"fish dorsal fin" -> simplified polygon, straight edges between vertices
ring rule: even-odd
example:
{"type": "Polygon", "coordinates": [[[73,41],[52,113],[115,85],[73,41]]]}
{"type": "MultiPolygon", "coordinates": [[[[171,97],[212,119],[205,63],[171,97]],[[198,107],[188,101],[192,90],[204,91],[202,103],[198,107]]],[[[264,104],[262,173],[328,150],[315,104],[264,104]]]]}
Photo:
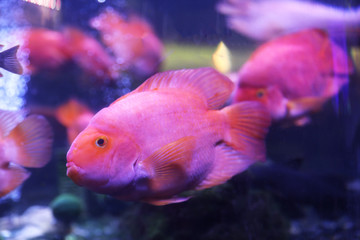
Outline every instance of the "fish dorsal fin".
{"type": "Polygon", "coordinates": [[[25,167],[42,167],[50,160],[52,147],[53,135],[52,130],[50,125],[44,117],[37,115],[30,115],[13,129],[8,136],[8,138],[14,140],[9,143],[15,142],[15,150],[17,153],[17,157],[11,160],[15,163],[25,167]]]}
{"type": "Polygon", "coordinates": [[[225,75],[221,74],[212,68],[199,68],[197,69],[185,69],[158,73],[154,75],[148,79],[140,86],[134,91],[137,92],[148,91],[157,89],[168,88],[187,89],[195,92],[206,99],[207,105],[209,109],[217,109],[224,105],[226,101],[230,96],[234,87],[232,82],[225,75]]]}
{"type": "Polygon", "coordinates": [[[7,136],[10,132],[11,130],[15,128],[17,124],[21,122],[24,118],[25,113],[22,111],[14,111],[0,110],[0,132],[1,136],[7,136]]]}
{"type": "Polygon", "coordinates": [[[254,163],[254,160],[251,160],[241,155],[240,153],[224,143],[221,143],[215,147],[215,156],[214,167],[208,175],[195,189],[198,190],[204,189],[216,186],[222,184],[228,180],[235,175],[247,169],[250,165],[254,163]]]}
{"type": "Polygon", "coordinates": [[[19,75],[23,73],[23,70],[21,65],[18,60],[16,55],[19,47],[19,45],[18,45],[11,48],[0,53],[3,62],[3,66],[0,66],[6,70],[19,75]]]}
{"type": "Polygon", "coordinates": [[[168,144],[159,149],[152,154],[141,163],[149,175],[149,182],[150,188],[154,191],[166,191],[168,188],[173,189],[178,187],[182,185],[187,177],[187,173],[186,170],[190,165],[192,158],[195,145],[195,138],[191,136],[187,136],[168,144]]]}

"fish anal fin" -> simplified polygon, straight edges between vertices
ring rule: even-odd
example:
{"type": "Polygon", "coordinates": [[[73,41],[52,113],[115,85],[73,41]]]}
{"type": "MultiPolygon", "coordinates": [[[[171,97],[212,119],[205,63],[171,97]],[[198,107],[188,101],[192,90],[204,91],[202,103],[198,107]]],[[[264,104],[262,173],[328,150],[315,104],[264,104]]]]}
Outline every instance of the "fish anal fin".
{"type": "Polygon", "coordinates": [[[184,202],[190,199],[192,197],[172,197],[174,198],[164,199],[146,199],[141,201],[157,206],[161,206],[171,204],[177,203],[184,202]]]}
{"type": "Polygon", "coordinates": [[[195,145],[195,138],[191,136],[187,136],[168,144],[159,149],[152,154],[146,159],[142,163],[143,167],[149,175],[149,187],[154,191],[160,192],[169,189],[175,189],[184,185],[187,178],[187,174],[186,170],[190,165],[192,158],[195,145]]]}
{"type": "Polygon", "coordinates": [[[288,113],[289,116],[292,117],[300,116],[307,112],[312,112],[319,111],[324,104],[329,98],[330,97],[303,97],[305,98],[301,98],[288,101],[287,105],[288,113]]]}
{"type": "Polygon", "coordinates": [[[310,118],[306,116],[303,116],[299,118],[294,120],[294,124],[297,126],[302,127],[300,126],[305,126],[305,125],[310,123],[311,121],[311,119],[310,118]]]}
{"type": "Polygon", "coordinates": [[[30,115],[13,129],[8,136],[9,139],[12,139],[15,144],[13,145],[16,147],[17,157],[13,159],[13,162],[22,166],[27,167],[42,167],[50,160],[52,147],[53,137],[53,133],[50,125],[47,120],[43,117],[39,115],[30,115]]]}
{"type": "Polygon", "coordinates": [[[0,197],[4,196],[13,190],[26,180],[30,175],[28,171],[21,167],[19,166],[11,165],[0,169],[0,174],[3,178],[1,183],[0,184],[0,197]]]}
{"type": "Polygon", "coordinates": [[[205,99],[206,102],[209,109],[217,109],[224,105],[232,92],[234,85],[230,79],[212,68],[200,68],[196,69],[186,69],[157,73],[148,79],[133,92],[149,91],[157,89],[168,88],[185,89],[194,92],[205,99]]]}
{"type": "Polygon", "coordinates": [[[224,143],[221,143],[215,147],[215,159],[213,168],[206,178],[196,187],[196,190],[200,190],[216,186],[224,183],[235,175],[247,169],[250,165],[254,163],[254,161],[246,158],[240,154],[240,153],[224,143]]]}
{"type": "Polygon", "coordinates": [[[23,69],[21,65],[18,60],[16,55],[19,47],[19,45],[17,45],[0,53],[3,62],[3,66],[1,66],[1,67],[10,72],[21,75],[23,73],[23,69]]]}

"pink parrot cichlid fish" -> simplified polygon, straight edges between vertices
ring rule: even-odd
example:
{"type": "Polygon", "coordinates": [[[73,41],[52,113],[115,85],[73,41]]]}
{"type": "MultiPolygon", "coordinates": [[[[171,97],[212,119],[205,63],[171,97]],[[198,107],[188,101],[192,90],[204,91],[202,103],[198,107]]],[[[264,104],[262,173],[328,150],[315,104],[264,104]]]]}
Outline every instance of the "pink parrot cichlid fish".
{"type": "Polygon", "coordinates": [[[262,45],[251,55],[249,59],[241,68],[238,74],[237,87],[233,95],[232,102],[249,101],[258,101],[264,104],[268,109],[274,121],[287,119],[294,120],[296,125],[301,125],[308,122],[307,115],[308,113],[319,110],[325,102],[338,93],[342,86],[348,83],[348,76],[353,70],[353,66],[351,60],[345,51],[334,42],[331,41],[328,35],[325,31],[316,29],[310,29],[287,35],[268,42],[262,45]]]}
{"type": "Polygon", "coordinates": [[[30,173],[23,167],[35,168],[39,168],[48,163],[51,157],[51,152],[53,139],[53,135],[51,127],[47,120],[41,116],[37,115],[31,115],[26,117],[23,111],[12,111],[0,110],[0,197],[4,196],[16,188],[30,176],[30,173]]]}
{"type": "Polygon", "coordinates": [[[95,114],[87,127],[76,137],[67,154],[67,175],[77,184],[99,193],[106,194],[122,200],[141,201],[156,205],[162,205],[185,201],[189,198],[178,195],[186,190],[199,190],[212,187],[224,183],[233,176],[245,170],[256,161],[265,161],[265,148],[264,139],[271,120],[266,108],[256,102],[243,102],[220,109],[233,91],[233,83],[225,76],[211,68],[201,68],[172,71],[155,74],[136,89],[95,114]]]}

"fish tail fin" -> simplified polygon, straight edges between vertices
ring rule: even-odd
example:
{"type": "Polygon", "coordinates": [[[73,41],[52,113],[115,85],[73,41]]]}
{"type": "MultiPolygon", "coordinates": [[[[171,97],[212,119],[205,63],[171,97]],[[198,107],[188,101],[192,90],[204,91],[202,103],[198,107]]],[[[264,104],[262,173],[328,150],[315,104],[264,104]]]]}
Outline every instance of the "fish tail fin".
{"type": "Polygon", "coordinates": [[[3,63],[1,67],[10,72],[21,75],[23,73],[23,69],[19,61],[18,60],[16,55],[19,47],[19,45],[17,45],[0,53],[1,56],[0,57],[1,58],[3,63]]]}
{"type": "Polygon", "coordinates": [[[37,168],[42,167],[47,164],[51,157],[52,144],[53,140],[53,133],[50,125],[47,120],[43,117],[39,115],[31,115],[16,126],[10,133],[6,138],[12,140],[7,142],[12,145],[7,147],[9,149],[13,148],[14,153],[14,157],[11,161],[19,165],[26,167],[35,167],[37,168]]]}
{"type": "Polygon", "coordinates": [[[6,195],[16,188],[30,176],[30,173],[22,167],[13,165],[8,165],[10,166],[2,166],[2,168],[0,168],[0,174],[3,178],[1,183],[0,184],[0,197],[2,197],[6,195]]]}
{"type": "Polygon", "coordinates": [[[224,142],[245,157],[254,161],[265,161],[265,145],[264,140],[271,122],[271,118],[269,112],[261,103],[244,101],[227,107],[222,110],[226,114],[230,128],[225,132],[224,142]]]}
{"type": "Polygon", "coordinates": [[[241,102],[230,106],[229,106],[220,111],[226,115],[226,117],[230,127],[225,132],[224,140],[217,143],[215,147],[215,159],[213,167],[211,171],[208,175],[195,189],[199,190],[212,187],[221,184],[225,182],[235,175],[245,170],[256,161],[265,161],[265,143],[264,139],[271,121],[271,118],[269,113],[263,105],[257,102],[241,102]]]}

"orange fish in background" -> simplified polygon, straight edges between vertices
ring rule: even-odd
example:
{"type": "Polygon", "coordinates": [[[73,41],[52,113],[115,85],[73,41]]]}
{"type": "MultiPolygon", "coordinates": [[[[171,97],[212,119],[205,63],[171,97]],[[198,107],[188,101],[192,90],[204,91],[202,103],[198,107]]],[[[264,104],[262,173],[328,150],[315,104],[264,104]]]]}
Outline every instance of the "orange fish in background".
{"type": "Polygon", "coordinates": [[[84,130],[90,121],[94,114],[86,105],[74,99],[70,99],[68,102],[62,105],[56,109],[55,114],[56,119],[63,125],[67,128],[68,142],[71,144],[78,134],[83,130],[84,130]]]}
{"type": "Polygon", "coordinates": [[[253,100],[263,103],[269,110],[274,120],[291,119],[295,119],[296,125],[301,125],[308,120],[306,115],[310,112],[319,110],[326,101],[338,93],[342,86],[348,83],[348,75],[354,70],[350,59],[345,51],[329,39],[328,34],[324,31],[315,29],[311,29],[292,34],[287,35],[266,43],[261,46],[251,55],[249,60],[243,65],[238,74],[238,83],[232,99],[234,103],[242,101],[253,100]]]}
{"type": "MultiPolygon", "coordinates": [[[[18,45],[1,52],[0,53],[0,68],[2,68],[10,72],[21,75],[23,73],[23,69],[21,65],[18,60],[16,55],[19,48],[19,45],[18,45]]],[[[0,49],[2,49],[4,45],[0,45],[0,49]]],[[[0,77],[4,76],[1,73],[0,72],[0,77]]]]}
{"type": "Polygon", "coordinates": [[[99,31],[101,36],[102,42],[111,50],[115,57],[120,71],[131,71],[141,76],[150,76],[159,70],[162,59],[163,49],[163,44],[155,34],[151,26],[144,20],[137,16],[132,15],[125,19],[125,17],[119,14],[113,8],[107,8],[104,12],[90,21],[90,25],[99,31]]]}
{"type": "Polygon", "coordinates": [[[65,38],[61,32],[51,30],[42,28],[34,28],[26,30],[22,33],[23,37],[23,44],[21,47],[21,51],[25,51],[28,52],[28,60],[29,62],[26,68],[32,73],[36,73],[43,70],[55,70],[59,68],[71,59],[71,54],[69,51],[65,38]]]}
{"type": "Polygon", "coordinates": [[[72,144],[67,155],[67,175],[77,184],[103,194],[107,194],[119,199],[141,201],[157,205],[162,205],[185,201],[189,198],[177,195],[191,189],[199,190],[212,187],[223,183],[255,162],[265,160],[265,148],[264,139],[271,120],[267,110],[258,102],[244,102],[220,109],[232,93],[234,85],[227,77],[210,68],[171,71],[155,74],[136,89],[95,114],[86,129],[79,134],[72,144]]]}
{"type": "Polygon", "coordinates": [[[110,55],[106,52],[104,48],[96,39],[91,36],[86,34],[78,29],[68,27],[63,30],[64,36],[70,53],[73,60],[87,73],[98,78],[103,79],[112,79],[117,77],[114,67],[114,61],[110,55]]]}
{"type": "Polygon", "coordinates": [[[0,110],[0,194],[0,198],[13,190],[28,178],[31,174],[23,167],[38,168],[42,167],[49,162],[51,155],[52,143],[53,139],[51,126],[43,116],[35,115],[25,116],[24,112],[20,111],[10,111],[0,110]]]}

